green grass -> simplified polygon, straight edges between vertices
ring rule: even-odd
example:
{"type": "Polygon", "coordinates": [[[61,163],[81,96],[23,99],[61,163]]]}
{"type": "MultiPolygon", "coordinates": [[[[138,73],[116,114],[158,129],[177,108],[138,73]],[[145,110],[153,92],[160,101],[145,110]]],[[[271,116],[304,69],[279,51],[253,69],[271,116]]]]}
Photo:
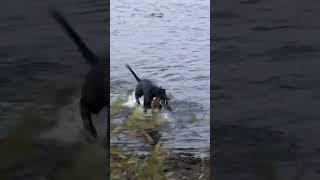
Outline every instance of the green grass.
{"type": "Polygon", "coordinates": [[[143,112],[138,109],[139,108],[134,108],[125,121],[125,126],[127,130],[132,132],[141,131],[148,129],[153,129],[159,126],[159,120],[157,116],[157,115],[154,114],[151,119],[146,119],[144,116],[143,112]]]}
{"type": "Polygon", "coordinates": [[[166,152],[164,148],[161,144],[158,143],[152,150],[150,154],[144,161],[141,167],[138,172],[136,178],[138,180],[163,180],[167,179],[166,176],[166,175],[163,170],[164,170],[166,163],[165,161],[167,156],[166,152]]]}
{"type": "Polygon", "coordinates": [[[166,152],[163,147],[164,146],[159,143],[155,145],[149,155],[143,159],[138,157],[133,151],[124,151],[119,147],[112,145],[110,146],[111,162],[111,180],[121,180],[125,179],[138,180],[165,180],[166,176],[163,170],[164,170],[165,166],[166,152]]]}
{"type": "MultiPolygon", "coordinates": [[[[11,171],[24,165],[26,161],[36,157],[37,147],[33,145],[39,141],[39,136],[41,132],[49,128],[53,125],[43,118],[44,112],[40,111],[35,108],[28,108],[21,115],[16,126],[9,131],[8,136],[0,140],[0,154],[2,154],[0,161],[0,169],[2,173],[6,173],[7,171],[11,171]]],[[[136,152],[126,149],[126,144],[119,146],[110,144],[111,164],[111,180],[123,180],[127,179],[134,180],[163,180],[167,179],[164,170],[168,153],[164,145],[159,141],[150,151],[148,156],[141,158],[136,152]]],[[[55,173],[50,175],[50,179],[75,179],[80,180],[91,179],[95,180],[106,179],[106,172],[105,149],[97,143],[88,143],[82,142],[72,147],[72,156],[65,159],[62,158],[61,162],[55,168],[55,173]]],[[[159,119],[156,113],[150,119],[146,119],[143,112],[135,107],[124,119],[123,124],[117,125],[111,121],[111,131],[112,135],[116,135],[126,131],[130,135],[140,135],[145,136],[145,143],[152,144],[154,140],[146,131],[150,129],[155,129],[159,127],[159,119]]],[[[127,99],[128,95],[121,95],[114,100],[110,105],[111,114],[111,118],[122,110],[122,105],[127,99]]],[[[62,96],[66,96],[70,93],[69,91],[58,92],[62,96]]],[[[190,122],[196,122],[195,117],[191,117],[190,122]]],[[[42,98],[44,104],[49,103],[42,98]]],[[[61,103],[61,100],[58,100],[54,103],[61,103]]]]}
{"type": "MultiPolygon", "coordinates": [[[[0,139],[0,170],[1,172],[0,179],[7,179],[10,175],[14,175],[17,171],[27,165],[27,163],[38,157],[39,148],[38,144],[44,143],[40,138],[40,133],[45,131],[53,127],[57,121],[53,120],[57,109],[71,100],[70,93],[72,93],[72,89],[66,89],[68,90],[55,91],[57,92],[51,91],[33,101],[33,105],[27,108],[19,115],[19,119],[13,119],[17,122],[15,126],[9,129],[4,138],[0,139]],[[47,104],[51,104],[51,108],[47,109],[43,109],[42,107],[47,104]],[[50,116],[50,120],[46,118],[50,116]],[[56,97],[61,97],[57,99],[56,97]]],[[[62,152],[72,152],[71,155],[61,154],[61,158],[56,161],[60,162],[53,167],[53,174],[48,174],[48,179],[82,179],[105,180],[107,176],[105,156],[105,150],[102,145],[91,143],[91,144],[82,142],[70,147],[66,147],[62,152]]],[[[55,143],[51,145],[55,147],[55,143]]],[[[45,164],[48,162],[42,162],[45,164]]],[[[50,148],[50,143],[48,148],[50,148]]]]}
{"type": "Polygon", "coordinates": [[[32,156],[33,148],[33,144],[38,140],[41,129],[46,125],[39,116],[33,109],[28,109],[23,113],[17,121],[16,126],[9,130],[8,135],[2,139],[1,138],[0,145],[0,154],[2,154],[0,161],[0,170],[5,171],[8,169],[16,168],[23,165],[26,160],[32,156]]]}
{"type": "MultiPolygon", "coordinates": [[[[111,165],[111,178],[109,179],[116,180],[164,180],[168,179],[169,173],[168,174],[163,170],[168,169],[169,152],[161,142],[157,142],[157,144],[153,145],[149,153],[146,157],[141,157],[133,150],[128,150],[127,146],[126,144],[118,145],[112,144],[110,145],[111,165]]],[[[113,124],[113,117],[122,111],[122,104],[128,99],[128,95],[121,95],[114,100],[110,105],[111,109],[111,135],[116,136],[120,134],[132,137],[139,137],[143,136],[146,137],[138,140],[144,140],[143,143],[150,144],[154,144],[155,139],[154,139],[148,134],[149,130],[155,130],[159,129],[160,121],[161,120],[157,113],[152,113],[152,116],[147,118],[142,110],[136,107],[130,110],[130,112],[122,118],[122,123],[113,124]]],[[[190,119],[186,119],[187,123],[193,124],[198,122],[201,120],[192,112],[190,119]]],[[[206,167],[203,162],[203,167],[202,171],[206,171],[206,167]]],[[[206,176],[202,174],[198,177],[202,179],[206,176]]]]}
{"type": "MultiPolygon", "coordinates": [[[[157,143],[152,149],[147,157],[141,158],[133,151],[125,149],[126,145],[120,146],[110,144],[111,166],[111,180],[123,180],[127,179],[134,180],[163,180],[167,179],[165,174],[163,170],[165,166],[165,161],[167,154],[165,149],[161,143],[157,143]]],[[[114,124],[111,125],[111,131],[114,136],[122,132],[118,129],[127,131],[131,135],[143,135],[146,137],[147,143],[153,143],[154,141],[150,135],[148,135],[147,130],[150,129],[155,129],[159,124],[159,120],[156,115],[153,115],[151,119],[146,120],[142,111],[135,107],[124,120],[123,124],[118,126],[114,124]]],[[[117,98],[111,105],[111,117],[120,111],[122,103],[126,101],[126,98],[122,96],[117,98]]]]}
{"type": "MultiPolygon", "coordinates": [[[[127,144],[119,145],[110,144],[111,166],[111,180],[124,180],[128,179],[133,180],[164,180],[168,179],[166,174],[164,171],[167,165],[167,159],[169,158],[169,154],[166,148],[161,142],[157,142],[157,144],[153,146],[149,153],[146,157],[139,157],[135,151],[126,149],[127,144]]],[[[113,123],[113,118],[117,113],[121,112],[122,105],[128,98],[122,95],[117,98],[110,104],[111,108],[111,132],[112,136],[116,136],[124,132],[129,136],[136,137],[141,136],[141,135],[145,137],[145,143],[150,144],[154,144],[154,139],[148,133],[149,130],[157,130],[160,124],[160,119],[157,113],[152,113],[151,118],[146,118],[145,114],[138,108],[134,108],[129,112],[127,116],[123,117],[123,124],[117,124],[113,123]]],[[[190,118],[186,121],[192,124],[199,121],[195,114],[192,114],[190,118]]]]}
{"type": "Polygon", "coordinates": [[[110,107],[110,111],[111,117],[120,111],[121,109],[122,104],[127,101],[128,97],[128,94],[124,94],[119,96],[112,102],[111,101],[110,107]]]}
{"type": "Polygon", "coordinates": [[[107,167],[105,159],[105,149],[98,144],[81,143],[77,145],[76,149],[73,155],[69,161],[67,160],[63,161],[56,170],[56,173],[49,179],[56,180],[89,180],[87,179],[94,180],[102,180],[106,179],[107,175],[106,167],[107,167]]]}
{"type": "Polygon", "coordinates": [[[191,117],[189,120],[190,121],[188,122],[192,124],[197,122],[198,120],[195,114],[193,113],[192,112],[191,117]]]}

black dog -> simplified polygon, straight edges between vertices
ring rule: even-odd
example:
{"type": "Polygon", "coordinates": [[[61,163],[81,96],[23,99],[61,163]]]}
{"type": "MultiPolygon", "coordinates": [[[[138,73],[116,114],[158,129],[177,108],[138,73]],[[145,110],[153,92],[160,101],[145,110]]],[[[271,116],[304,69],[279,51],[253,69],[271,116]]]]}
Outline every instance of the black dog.
{"type": "Polygon", "coordinates": [[[167,110],[172,111],[171,107],[169,106],[168,101],[170,100],[167,95],[165,89],[162,88],[155,85],[154,85],[152,81],[147,79],[140,79],[128,64],[126,66],[130,71],[138,82],[138,85],[136,86],[135,95],[136,102],[140,105],[140,103],[139,98],[143,96],[144,96],[144,107],[145,111],[149,108],[151,108],[151,105],[154,98],[160,99],[159,100],[160,106],[160,110],[162,106],[167,109],[167,110]]]}
{"type": "Polygon", "coordinates": [[[97,133],[92,121],[91,115],[99,113],[107,104],[107,91],[106,82],[107,78],[106,69],[107,71],[106,62],[111,58],[98,58],[85,44],[77,34],[71,27],[60,12],[55,9],[51,9],[50,13],[51,13],[52,17],[57,21],[64,31],[72,40],[76,44],[78,48],[81,52],[86,61],[91,67],[90,71],[86,75],[81,94],[80,105],[81,116],[85,127],[92,135],[92,136],[97,137],[97,133]]]}

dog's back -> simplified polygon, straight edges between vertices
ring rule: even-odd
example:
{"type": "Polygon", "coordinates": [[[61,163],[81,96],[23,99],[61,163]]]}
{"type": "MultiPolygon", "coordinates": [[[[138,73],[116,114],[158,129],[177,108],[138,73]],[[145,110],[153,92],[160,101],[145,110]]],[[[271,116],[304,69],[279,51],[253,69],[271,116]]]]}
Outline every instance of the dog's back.
{"type": "Polygon", "coordinates": [[[82,98],[86,100],[86,101],[90,106],[90,108],[93,113],[98,113],[106,104],[107,106],[107,86],[106,81],[107,83],[106,71],[104,66],[97,66],[93,68],[87,73],[86,78],[82,87],[82,98]]]}

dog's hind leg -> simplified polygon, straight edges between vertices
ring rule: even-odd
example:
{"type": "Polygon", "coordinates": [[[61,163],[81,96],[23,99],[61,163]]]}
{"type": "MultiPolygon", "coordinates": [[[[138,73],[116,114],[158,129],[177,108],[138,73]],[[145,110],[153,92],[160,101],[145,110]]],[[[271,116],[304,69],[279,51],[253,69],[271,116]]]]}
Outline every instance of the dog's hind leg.
{"type": "Polygon", "coordinates": [[[143,90],[142,85],[143,84],[139,83],[136,88],[135,92],[135,96],[136,102],[139,106],[140,104],[139,98],[143,96],[143,90]]]}
{"type": "Polygon", "coordinates": [[[139,100],[139,98],[142,97],[136,94],[135,95],[135,99],[137,104],[140,105],[141,104],[139,100]]]}
{"type": "Polygon", "coordinates": [[[92,122],[90,109],[89,108],[88,104],[81,98],[80,103],[80,107],[81,115],[84,125],[85,129],[90,132],[92,136],[96,138],[97,136],[97,132],[92,122]]]}

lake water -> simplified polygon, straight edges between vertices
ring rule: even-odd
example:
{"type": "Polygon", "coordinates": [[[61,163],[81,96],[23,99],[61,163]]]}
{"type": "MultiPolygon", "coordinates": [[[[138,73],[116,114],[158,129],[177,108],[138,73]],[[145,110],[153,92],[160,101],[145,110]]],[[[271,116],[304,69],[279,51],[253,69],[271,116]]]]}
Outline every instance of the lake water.
{"type": "MultiPolygon", "coordinates": [[[[68,163],[77,164],[81,148],[72,146],[83,139],[81,135],[82,121],[79,115],[78,105],[80,88],[88,67],[74,45],[52,19],[48,14],[48,1],[40,1],[24,2],[13,0],[1,6],[0,30],[1,36],[0,47],[0,72],[0,91],[1,95],[0,106],[0,133],[2,153],[7,155],[1,157],[1,174],[12,179],[22,179],[27,176],[32,179],[40,179],[64,170],[61,164],[68,163]],[[5,144],[7,134],[17,123],[21,119],[29,124],[19,134],[20,140],[36,138],[30,144],[30,148],[20,159],[24,161],[18,166],[8,166],[3,159],[8,157],[13,164],[12,153],[18,151],[16,141],[10,141],[5,144]],[[24,116],[26,112],[34,115],[43,122],[50,123],[51,127],[34,136],[34,127],[30,126],[29,119],[24,116]]],[[[111,77],[112,93],[117,94],[127,90],[133,90],[136,84],[131,74],[125,69],[124,64],[129,63],[141,77],[149,77],[156,80],[174,96],[173,104],[174,112],[170,117],[177,123],[175,127],[171,127],[162,135],[169,147],[177,150],[209,153],[209,19],[209,1],[199,1],[182,2],[174,1],[138,1],[116,1],[111,3],[111,43],[111,77]],[[187,123],[188,119],[193,112],[200,120],[193,124],[187,123]],[[150,13],[159,12],[163,13],[163,17],[151,17],[150,13]]],[[[104,54],[107,36],[106,31],[108,20],[106,15],[108,7],[106,1],[76,0],[58,0],[54,2],[61,8],[69,22],[91,48],[99,54],[104,54]]],[[[102,133],[105,129],[105,114],[102,113],[98,118],[94,117],[95,123],[102,133]]],[[[95,162],[99,163],[104,159],[98,156],[95,162]]],[[[93,151],[95,155],[101,154],[101,150],[93,151]]],[[[102,169],[103,175],[105,168],[99,165],[102,169]]]]}
{"type": "Polygon", "coordinates": [[[214,125],[215,175],[215,179],[275,179],[288,180],[297,179],[302,180],[320,179],[319,129],[320,125],[319,116],[319,55],[319,22],[315,17],[319,16],[320,1],[305,2],[296,0],[273,1],[251,0],[236,1],[228,0],[215,1],[213,15],[214,38],[213,36],[214,72],[215,76],[214,83],[214,125]]]}
{"type": "MultiPolygon", "coordinates": [[[[210,3],[206,0],[178,1],[180,0],[169,1],[145,0],[139,1],[127,0],[111,1],[111,30],[110,28],[111,47],[110,51],[111,55],[110,70],[111,96],[114,97],[129,90],[134,90],[137,83],[131,73],[126,69],[125,64],[130,64],[139,77],[151,79],[165,88],[167,92],[173,96],[172,106],[173,108],[173,113],[167,114],[170,122],[174,122],[175,125],[170,126],[161,132],[162,139],[171,150],[178,151],[208,154],[210,145],[209,107],[210,99],[209,91],[210,81],[210,19],[209,15],[210,3]],[[198,120],[196,123],[189,123],[192,114],[195,114],[198,120]]],[[[135,102],[132,98],[130,102],[135,102]]],[[[135,140],[132,144],[136,144],[135,140]]]]}
{"type": "MultiPolygon", "coordinates": [[[[85,138],[81,137],[82,121],[79,115],[79,95],[84,76],[88,70],[87,65],[75,46],[48,14],[48,1],[24,1],[13,0],[1,5],[0,30],[1,37],[0,46],[0,91],[1,95],[0,104],[0,147],[2,155],[0,159],[0,179],[46,179],[63,171],[62,164],[77,164],[77,154],[82,151],[80,146],[73,147],[85,138]],[[40,130],[39,124],[47,124],[49,128],[40,130]],[[16,124],[24,122],[20,129],[15,129],[16,124]],[[17,134],[18,138],[12,138],[12,133],[17,134]],[[36,123],[30,117],[40,120],[36,123]],[[11,138],[7,137],[10,132],[11,138]],[[30,147],[25,150],[24,146],[30,147]]],[[[64,13],[69,22],[91,48],[99,54],[106,51],[107,27],[107,1],[75,0],[58,0],[54,2],[64,13]]],[[[102,177],[105,177],[104,154],[105,150],[101,147],[97,147],[94,154],[98,156],[94,163],[100,163],[102,177]]],[[[95,123],[100,130],[105,130],[106,118],[102,114],[100,118],[95,118],[95,123]]],[[[101,139],[105,138],[101,135],[101,139]]]]}

